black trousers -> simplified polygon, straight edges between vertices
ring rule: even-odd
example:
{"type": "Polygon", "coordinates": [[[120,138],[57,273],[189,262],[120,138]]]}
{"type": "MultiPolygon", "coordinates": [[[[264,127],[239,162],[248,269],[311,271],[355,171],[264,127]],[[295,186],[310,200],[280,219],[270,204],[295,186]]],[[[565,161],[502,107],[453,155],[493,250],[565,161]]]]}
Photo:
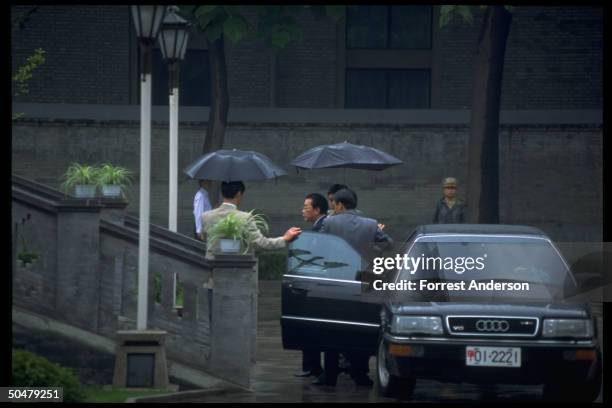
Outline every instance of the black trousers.
{"type": "Polygon", "coordinates": [[[351,368],[350,373],[352,377],[357,376],[364,375],[369,372],[369,353],[365,352],[360,352],[353,351],[349,352],[343,353],[349,361],[351,368]]]}
{"type": "MultiPolygon", "coordinates": [[[[350,363],[350,373],[351,377],[366,375],[369,371],[369,353],[365,352],[348,351],[342,353],[350,363]]],[[[324,354],[324,369],[328,378],[333,378],[337,377],[340,371],[338,363],[340,352],[336,351],[326,351],[324,354]]]]}
{"type": "Polygon", "coordinates": [[[303,350],[302,355],[302,371],[322,372],[321,363],[320,351],[316,350],[303,350]]]}

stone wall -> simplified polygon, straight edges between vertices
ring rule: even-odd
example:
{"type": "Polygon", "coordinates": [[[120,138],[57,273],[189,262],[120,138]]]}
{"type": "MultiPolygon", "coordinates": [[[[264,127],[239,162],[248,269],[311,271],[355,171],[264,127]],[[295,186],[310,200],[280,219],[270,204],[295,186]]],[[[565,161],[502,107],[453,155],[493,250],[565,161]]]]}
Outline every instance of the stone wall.
{"type": "MultiPolygon", "coordinates": [[[[360,210],[384,223],[397,242],[405,239],[411,229],[417,225],[431,222],[436,201],[441,195],[440,182],[444,176],[456,176],[459,180],[459,197],[465,193],[465,170],[469,127],[464,124],[378,124],[340,124],[230,123],[224,147],[259,151],[287,170],[289,175],[274,181],[249,182],[242,208],[249,210],[255,208],[265,213],[271,221],[271,234],[279,234],[292,225],[304,226],[301,216],[303,197],[310,192],[325,193],[332,183],[345,182],[358,192],[360,210]],[[290,165],[290,160],[312,146],[344,141],[375,146],[400,158],[404,164],[379,172],[333,169],[296,172],[290,165]]],[[[500,213],[502,222],[533,225],[541,228],[555,240],[570,241],[600,241],[602,237],[602,133],[601,125],[559,125],[534,123],[530,125],[504,124],[500,132],[500,213]]],[[[134,171],[136,181],[130,190],[128,212],[136,216],[138,210],[139,128],[136,122],[54,121],[28,120],[13,125],[13,172],[56,187],[61,175],[72,161],[95,163],[110,161],[134,171]]],[[[165,124],[154,124],[152,135],[151,222],[167,226],[168,184],[168,167],[167,128],[165,124]]],[[[179,172],[199,155],[205,131],[205,123],[183,123],[180,130],[179,172]]],[[[178,216],[179,232],[193,237],[192,202],[197,186],[194,180],[179,183],[178,216]]]]}
{"type": "MultiPolygon", "coordinates": [[[[27,179],[13,175],[12,198],[12,215],[14,226],[13,303],[15,307],[109,339],[115,339],[118,330],[136,330],[138,289],[138,221],[124,214],[127,203],[118,200],[98,199],[76,199],[27,179]],[[38,259],[25,266],[15,256],[25,249],[37,253],[38,259]],[[124,217],[116,217],[123,208],[124,217]]],[[[251,366],[255,357],[257,279],[256,260],[249,256],[231,256],[227,259],[211,261],[204,258],[204,243],[173,233],[153,224],[150,231],[150,241],[147,328],[167,331],[166,354],[169,360],[196,370],[204,371],[244,387],[250,387],[251,366]],[[175,305],[175,294],[178,287],[182,288],[182,305],[175,305]],[[241,319],[228,319],[228,309],[241,319]]]]}

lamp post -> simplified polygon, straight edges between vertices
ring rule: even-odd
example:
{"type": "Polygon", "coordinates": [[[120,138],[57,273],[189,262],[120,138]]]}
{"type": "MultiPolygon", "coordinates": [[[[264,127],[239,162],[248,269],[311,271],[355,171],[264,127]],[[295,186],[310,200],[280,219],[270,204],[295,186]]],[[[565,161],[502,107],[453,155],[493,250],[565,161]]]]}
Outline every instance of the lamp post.
{"type": "Polygon", "coordinates": [[[150,163],[151,141],[151,86],[152,46],[157,36],[166,11],[166,6],[160,5],[134,5],[130,7],[137,35],[140,41],[142,58],[141,87],[141,99],[140,136],[141,140],[140,159],[140,183],[139,238],[138,275],[137,330],[146,330],[147,326],[149,246],[150,194],[150,163]]]}
{"type": "Polygon", "coordinates": [[[178,161],[178,116],[179,94],[179,82],[180,62],[184,59],[186,51],[189,34],[189,25],[187,21],[180,17],[177,13],[179,7],[171,6],[167,10],[160,32],[159,41],[162,57],[167,61],[169,70],[169,105],[170,115],[169,120],[170,126],[169,149],[169,208],[168,229],[174,232],[177,231],[178,161]]]}

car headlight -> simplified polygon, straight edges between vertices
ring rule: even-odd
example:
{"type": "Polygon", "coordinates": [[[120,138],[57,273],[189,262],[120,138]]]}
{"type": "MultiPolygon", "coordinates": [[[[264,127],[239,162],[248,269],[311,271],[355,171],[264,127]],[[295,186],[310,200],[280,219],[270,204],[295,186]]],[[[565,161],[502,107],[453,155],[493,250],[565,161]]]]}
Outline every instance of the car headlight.
{"type": "Polygon", "coordinates": [[[562,337],[585,338],[593,336],[593,332],[592,321],[585,319],[544,319],[542,337],[562,337]]]}
{"type": "Polygon", "coordinates": [[[428,316],[394,316],[391,323],[391,332],[397,334],[443,334],[442,323],[440,317],[428,316]]]}

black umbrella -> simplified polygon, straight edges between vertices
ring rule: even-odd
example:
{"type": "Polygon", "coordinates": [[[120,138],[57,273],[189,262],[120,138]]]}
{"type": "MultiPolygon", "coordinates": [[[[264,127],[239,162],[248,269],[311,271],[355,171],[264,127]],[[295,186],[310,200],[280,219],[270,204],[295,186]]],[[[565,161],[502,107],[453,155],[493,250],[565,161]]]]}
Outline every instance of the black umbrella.
{"type": "Polygon", "coordinates": [[[276,165],[266,156],[258,152],[232,149],[233,150],[220,150],[206,154],[200,157],[184,169],[183,172],[192,179],[201,179],[221,181],[237,181],[260,180],[274,178],[287,174],[283,169],[276,165]]]}
{"type": "Polygon", "coordinates": [[[298,156],[290,163],[294,166],[304,169],[333,168],[350,168],[372,170],[382,170],[392,166],[404,163],[397,158],[376,148],[360,145],[356,145],[346,142],[329,145],[322,145],[311,148],[298,156]]]}

